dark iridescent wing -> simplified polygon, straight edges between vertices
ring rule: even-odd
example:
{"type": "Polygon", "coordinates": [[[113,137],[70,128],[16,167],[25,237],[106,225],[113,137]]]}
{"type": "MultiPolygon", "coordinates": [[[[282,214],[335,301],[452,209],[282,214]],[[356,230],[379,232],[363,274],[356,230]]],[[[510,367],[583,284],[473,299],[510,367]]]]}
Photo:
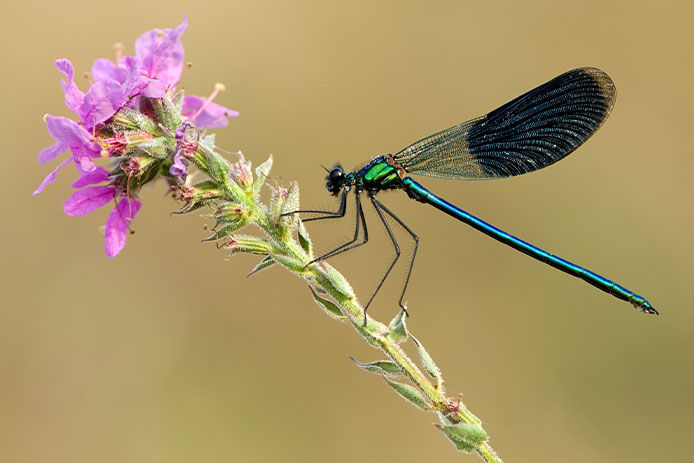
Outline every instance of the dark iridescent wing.
{"type": "Polygon", "coordinates": [[[416,142],[395,155],[395,160],[401,164],[408,173],[455,179],[480,179],[515,176],[540,169],[556,162],[569,154],[593,134],[609,115],[615,100],[615,86],[607,74],[597,68],[580,68],[565,73],[530,91],[484,116],[447,129],[416,142]]]}

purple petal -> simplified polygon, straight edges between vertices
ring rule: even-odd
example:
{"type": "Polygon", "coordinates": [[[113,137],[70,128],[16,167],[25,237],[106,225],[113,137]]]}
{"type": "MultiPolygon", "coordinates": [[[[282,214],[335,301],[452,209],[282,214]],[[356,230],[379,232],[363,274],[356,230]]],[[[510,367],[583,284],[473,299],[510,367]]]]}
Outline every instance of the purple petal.
{"type": "Polygon", "coordinates": [[[92,85],[86,94],[79,114],[87,127],[93,127],[97,124],[106,120],[113,116],[120,107],[124,99],[121,89],[121,85],[117,80],[109,79],[98,81],[92,85]]]}
{"type": "Polygon", "coordinates": [[[106,235],[105,240],[105,252],[108,257],[115,257],[124,247],[129,229],[129,225],[138,211],[141,205],[140,201],[134,198],[123,198],[113,210],[110,214],[106,222],[105,231],[106,235]]]}
{"type": "Polygon", "coordinates": [[[136,55],[143,69],[148,77],[160,80],[165,88],[176,84],[180,78],[183,67],[184,51],[180,38],[187,26],[187,17],[184,16],[184,22],[174,29],[155,29],[140,36],[135,42],[136,55]],[[161,34],[165,34],[162,39],[161,34]]]}
{"type": "Polygon", "coordinates": [[[152,79],[145,77],[141,77],[142,81],[144,84],[144,88],[142,89],[142,93],[145,97],[152,98],[163,98],[165,95],[165,90],[164,85],[160,81],[152,79]]]}
{"type": "Polygon", "coordinates": [[[170,174],[176,177],[181,176],[185,177],[187,174],[187,165],[181,154],[181,150],[177,150],[173,157],[174,160],[169,170],[170,174]]]}
{"type": "Polygon", "coordinates": [[[70,61],[66,59],[59,59],[55,61],[55,63],[57,69],[66,76],[67,82],[61,80],[61,85],[65,93],[65,104],[74,111],[79,114],[79,110],[82,105],[84,95],[74,83],[74,68],[70,61]]]}
{"type": "Polygon", "coordinates": [[[90,146],[94,147],[98,146],[90,133],[74,121],[64,117],[46,115],[46,121],[47,129],[53,138],[71,148],[83,146],[90,146]]]}
{"type": "MultiPolygon", "coordinates": [[[[193,121],[197,126],[209,128],[217,128],[227,126],[229,117],[236,117],[240,114],[237,111],[224,107],[213,102],[209,102],[201,113],[195,117],[193,121]]],[[[196,113],[206,100],[194,95],[188,95],[184,97],[182,104],[182,113],[190,117],[196,113]]]]}
{"type": "Polygon", "coordinates": [[[58,171],[73,160],[73,156],[69,156],[64,162],[57,166],[57,167],[52,173],[45,177],[43,181],[37,189],[33,192],[32,197],[42,192],[45,187],[49,184],[54,182],[56,178],[58,171]]]}
{"type": "Polygon", "coordinates": [[[126,77],[126,70],[123,68],[118,66],[108,59],[100,58],[95,61],[91,70],[92,79],[96,82],[109,79],[115,80],[122,83],[126,77]]]}
{"type": "Polygon", "coordinates": [[[97,168],[91,158],[93,156],[84,154],[85,153],[75,152],[73,149],[73,155],[75,162],[75,166],[78,172],[82,174],[93,172],[97,168]]]}
{"type": "Polygon", "coordinates": [[[40,151],[38,158],[38,163],[43,164],[54,159],[60,154],[68,150],[68,146],[59,141],[51,146],[40,151]]]}
{"type": "Polygon", "coordinates": [[[93,171],[85,173],[75,182],[72,185],[73,188],[81,188],[88,185],[92,185],[104,182],[108,180],[108,171],[107,171],[101,167],[96,167],[93,171]]]}
{"type": "Polygon", "coordinates": [[[139,88],[145,85],[141,82],[140,73],[140,68],[136,59],[127,55],[123,61],[124,64],[127,71],[125,78],[121,81],[123,84],[121,89],[123,98],[126,99],[131,97],[141,89],[139,88]]]}
{"type": "Polygon", "coordinates": [[[63,117],[46,116],[47,127],[50,134],[58,141],[69,147],[73,154],[71,158],[75,160],[77,170],[82,173],[94,171],[95,166],[91,158],[96,158],[100,156],[101,148],[99,144],[95,141],[90,133],[74,121],[63,117]]]}
{"type": "Polygon", "coordinates": [[[68,198],[63,205],[63,210],[67,215],[74,216],[80,216],[85,215],[92,211],[101,207],[113,200],[115,193],[115,186],[92,186],[77,191],[68,198]]]}

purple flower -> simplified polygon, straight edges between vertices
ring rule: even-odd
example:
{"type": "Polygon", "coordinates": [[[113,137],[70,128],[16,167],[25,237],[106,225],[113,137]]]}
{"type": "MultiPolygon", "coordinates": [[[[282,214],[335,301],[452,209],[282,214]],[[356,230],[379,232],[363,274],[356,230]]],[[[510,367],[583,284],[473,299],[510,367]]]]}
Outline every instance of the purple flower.
{"type": "Polygon", "coordinates": [[[60,59],[55,61],[56,67],[66,76],[67,81],[60,81],[65,93],[65,102],[68,107],[75,111],[87,128],[92,128],[98,124],[111,118],[120,108],[124,106],[128,99],[138,93],[146,86],[148,82],[141,82],[140,69],[136,60],[131,57],[125,57],[122,64],[123,76],[122,81],[101,75],[89,89],[86,94],[80,91],[74,82],[74,69],[72,63],[66,59],[60,59]]]}
{"type": "Polygon", "coordinates": [[[215,103],[211,101],[212,97],[216,94],[217,90],[213,95],[206,100],[194,95],[185,95],[182,104],[182,114],[189,116],[189,120],[198,126],[208,128],[219,128],[228,125],[228,117],[237,117],[240,113],[215,103]]]}
{"type": "Polygon", "coordinates": [[[188,164],[181,150],[179,148],[174,154],[173,158],[173,162],[169,170],[170,174],[175,177],[180,177],[183,181],[187,176],[187,168],[188,164]]]}
{"type": "Polygon", "coordinates": [[[118,203],[108,216],[105,227],[105,250],[107,257],[114,257],[119,254],[125,245],[127,236],[130,230],[129,226],[132,222],[141,205],[140,201],[134,198],[124,197],[118,203]]]}
{"type": "Polygon", "coordinates": [[[229,117],[239,116],[237,112],[212,102],[222,87],[219,83],[208,99],[187,95],[179,107],[174,95],[184,67],[184,50],[180,39],[187,27],[186,17],[175,29],[154,29],[143,34],[135,41],[135,56],[122,56],[122,46],[116,46],[115,62],[104,58],[95,61],[91,70],[92,83],[84,93],[74,81],[75,73],[72,63],[66,59],[55,60],[55,66],[66,78],[61,82],[66,106],[74,111],[80,120],[76,121],[64,117],[46,116],[46,127],[56,143],[38,153],[41,164],[54,160],[59,155],[69,150],[70,154],[55,170],[46,177],[33,194],[38,194],[50,183],[54,182],[60,169],[73,161],[80,177],[72,186],[77,189],[64,203],[63,210],[68,215],[81,216],[113,202],[115,206],[106,220],[106,254],[110,257],[117,255],[125,244],[130,225],[141,205],[136,195],[143,185],[155,179],[168,169],[169,174],[163,174],[169,184],[184,185],[188,167],[197,150],[205,129],[226,126],[229,117]],[[94,164],[94,158],[110,158],[119,164],[109,175],[107,170],[94,164]]]}
{"type": "MultiPolygon", "coordinates": [[[[180,38],[187,27],[187,17],[184,16],[184,22],[174,29],[154,29],[143,34],[135,41],[136,56],[145,77],[155,80],[162,86],[162,91],[171,88],[178,83],[183,69],[184,51],[180,38]]],[[[152,95],[148,96],[157,97],[152,95]]]]}
{"type": "Polygon", "coordinates": [[[176,131],[177,148],[173,155],[173,162],[168,172],[173,176],[178,178],[183,181],[186,179],[188,162],[197,149],[200,135],[200,131],[192,123],[185,122],[180,125],[176,131]]]}
{"type": "Polygon", "coordinates": [[[51,146],[42,150],[39,154],[38,161],[42,164],[52,160],[60,154],[68,150],[72,151],[72,155],[57,167],[52,173],[47,176],[33,194],[38,194],[50,183],[54,182],[59,170],[73,160],[78,171],[84,173],[93,171],[96,167],[91,159],[100,156],[101,148],[92,135],[76,122],[66,118],[47,115],[46,120],[47,129],[56,142],[51,146]]]}
{"type": "Polygon", "coordinates": [[[114,182],[106,185],[88,186],[109,181],[108,172],[99,166],[94,171],[85,174],[72,185],[76,188],[84,187],[71,195],[62,206],[66,215],[77,216],[85,215],[111,202],[118,202],[107,218],[105,229],[105,251],[108,257],[115,257],[124,247],[131,222],[142,205],[138,199],[120,193],[114,182]]]}

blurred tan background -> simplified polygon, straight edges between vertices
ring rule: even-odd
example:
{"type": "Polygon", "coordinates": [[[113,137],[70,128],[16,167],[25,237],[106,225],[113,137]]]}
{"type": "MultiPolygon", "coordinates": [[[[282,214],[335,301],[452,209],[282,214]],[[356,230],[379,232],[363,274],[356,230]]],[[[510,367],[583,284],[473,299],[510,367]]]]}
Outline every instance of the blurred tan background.
{"type": "MultiPolygon", "coordinates": [[[[190,25],[183,37],[187,60],[195,64],[183,81],[188,92],[206,96],[218,80],[228,88],[217,101],[242,113],[217,135],[220,146],[232,152],[240,149],[256,164],[273,152],[277,181],[300,180],[304,207],[332,207],[319,163],[355,168],[375,155],[398,150],[421,137],[486,112],[562,72],[580,66],[598,66],[610,74],[619,89],[615,110],[597,135],[566,160],[539,173],[509,180],[474,183],[418,179],[440,195],[506,230],[615,280],[649,298],[661,311],[661,317],[649,317],[582,282],[532,260],[397,192],[380,198],[419,233],[422,243],[409,292],[410,329],[421,338],[444,372],[449,394],[463,393],[470,408],[483,419],[493,445],[506,462],[633,462],[684,461],[690,458],[694,417],[692,192],[693,10],[687,2],[237,2],[116,2],[59,2],[50,5],[29,0],[15,4],[2,18],[4,180],[0,330],[0,462],[301,462],[480,461],[456,452],[431,424],[434,419],[402,402],[378,377],[356,370],[346,355],[366,361],[382,358],[348,328],[320,314],[303,282],[276,268],[245,279],[257,259],[240,255],[229,260],[212,246],[200,244],[205,220],[197,215],[169,218],[174,206],[161,183],[143,194],[144,204],[123,254],[107,260],[100,232],[106,210],[79,219],[63,215],[61,208],[76,174],[67,169],[38,198],[29,195],[53,167],[36,164],[37,151],[52,143],[41,118],[44,113],[73,117],[64,105],[54,58],[71,58],[80,76],[99,57],[112,57],[111,45],[121,41],[129,55],[139,34],[156,27],[176,27],[187,12],[190,25]]],[[[391,255],[384,234],[371,216],[373,244],[333,261],[366,300],[391,255]]],[[[372,315],[387,322],[395,312],[402,267],[373,304],[372,315]]],[[[351,220],[340,225],[311,224],[309,231],[321,251],[351,233],[351,220]]]]}

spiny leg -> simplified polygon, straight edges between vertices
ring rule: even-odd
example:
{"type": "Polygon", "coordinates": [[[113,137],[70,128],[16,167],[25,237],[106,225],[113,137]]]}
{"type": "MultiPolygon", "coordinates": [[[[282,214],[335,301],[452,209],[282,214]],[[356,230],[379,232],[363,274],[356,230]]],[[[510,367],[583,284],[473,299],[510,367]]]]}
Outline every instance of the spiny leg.
{"type": "Polygon", "coordinates": [[[324,214],[324,216],[302,219],[303,222],[336,218],[341,218],[345,216],[346,210],[346,201],[347,195],[349,190],[345,189],[342,194],[340,201],[340,205],[337,211],[311,210],[299,210],[283,213],[279,216],[285,216],[302,213],[309,213],[324,214]]]}
{"type": "Polygon", "coordinates": [[[399,305],[406,315],[407,311],[403,303],[403,299],[410,279],[419,243],[419,238],[407,225],[385,206],[381,202],[374,198],[371,198],[373,202],[378,204],[379,209],[380,208],[401,225],[404,229],[412,238],[414,242],[414,247],[407,274],[399,301],[399,305]]]}
{"type": "Polygon", "coordinates": [[[315,262],[327,259],[355,248],[363,245],[368,242],[368,232],[360,199],[360,194],[358,190],[355,190],[356,214],[356,219],[355,230],[353,239],[339,246],[331,251],[316,258],[307,264],[307,266],[315,262]],[[363,238],[361,242],[354,244],[357,241],[359,233],[360,223],[363,230],[363,238]]]}
{"type": "Polygon", "coordinates": [[[381,203],[376,200],[374,196],[370,193],[370,199],[378,215],[385,227],[394,247],[396,255],[390,264],[374,292],[367,303],[364,308],[364,326],[367,322],[367,317],[366,313],[369,306],[387,278],[389,274],[398,260],[401,254],[399,246],[395,237],[381,209],[381,203]]]}

